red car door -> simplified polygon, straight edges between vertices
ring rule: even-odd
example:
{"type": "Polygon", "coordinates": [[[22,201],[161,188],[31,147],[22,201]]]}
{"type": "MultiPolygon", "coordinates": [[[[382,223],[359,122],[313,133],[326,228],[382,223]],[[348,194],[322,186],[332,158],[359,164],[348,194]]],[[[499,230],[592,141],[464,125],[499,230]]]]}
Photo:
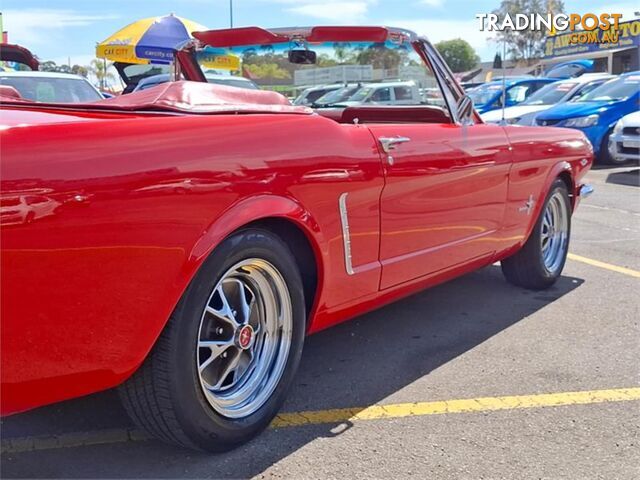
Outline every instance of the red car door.
{"type": "Polygon", "coordinates": [[[381,233],[380,260],[382,264],[381,289],[385,288],[486,256],[493,255],[498,241],[497,233],[502,223],[506,198],[511,157],[506,136],[501,126],[480,124],[465,126],[453,123],[368,124],[374,136],[381,142],[398,142],[388,156],[381,148],[385,170],[385,185],[381,197],[381,233]]]}

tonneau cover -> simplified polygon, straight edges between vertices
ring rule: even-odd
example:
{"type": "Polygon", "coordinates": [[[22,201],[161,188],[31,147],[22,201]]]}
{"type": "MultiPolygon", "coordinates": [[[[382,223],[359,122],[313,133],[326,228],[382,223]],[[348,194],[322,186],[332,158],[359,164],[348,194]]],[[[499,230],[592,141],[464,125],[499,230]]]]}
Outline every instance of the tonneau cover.
{"type": "Polygon", "coordinates": [[[41,106],[45,108],[83,109],[113,111],[163,111],[185,113],[286,113],[307,114],[314,113],[310,108],[291,105],[287,98],[276,92],[245,89],[201,82],[178,81],[165,83],[145,90],[92,103],[40,103],[3,96],[0,96],[0,103],[8,105],[18,105],[31,108],[41,106]]]}

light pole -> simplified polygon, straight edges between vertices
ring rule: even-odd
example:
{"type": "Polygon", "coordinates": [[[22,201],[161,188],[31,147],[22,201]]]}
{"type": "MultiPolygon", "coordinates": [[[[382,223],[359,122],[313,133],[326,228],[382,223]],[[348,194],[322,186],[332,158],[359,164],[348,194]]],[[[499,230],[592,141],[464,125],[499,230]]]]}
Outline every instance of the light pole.
{"type": "Polygon", "coordinates": [[[230,28],[233,28],[233,0],[229,0],[229,12],[230,24],[230,28]]]}

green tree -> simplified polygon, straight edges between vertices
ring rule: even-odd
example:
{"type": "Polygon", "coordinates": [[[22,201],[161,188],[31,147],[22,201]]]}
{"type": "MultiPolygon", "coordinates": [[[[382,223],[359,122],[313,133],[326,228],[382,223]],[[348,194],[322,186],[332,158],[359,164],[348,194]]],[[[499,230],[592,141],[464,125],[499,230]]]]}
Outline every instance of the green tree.
{"type": "Polygon", "coordinates": [[[273,80],[280,79],[287,79],[291,78],[291,74],[286,70],[282,68],[276,63],[265,63],[261,64],[246,65],[245,67],[250,73],[254,78],[261,79],[269,79],[273,80]]]}
{"type": "Polygon", "coordinates": [[[108,71],[109,68],[112,64],[101,59],[93,59],[88,67],[88,73],[92,73],[96,78],[99,84],[100,88],[104,90],[106,86],[107,81],[115,79],[112,73],[108,71]]]}
{"type": "Polygon", "coordinates": [[[57,72],[58,68],[57,64],[53,61],[49,60],[50,61],[45,61],[40,63],[39,67],[40,71],[49,72],[57,72]]]}
{"type": "Polygon", "coordinates": [[[369,46],[358,53],[356,58],[359,65],[372,65],[374,69],[384,69],[388,70],[395,69],[402,65],[406,64],[406,52],[399,48],[395,49],[388,48],[384,43],[374,43],[369,46]]]}
{"type": "Polygon", "coordinates": [[[323,53],[317,56],[316,66],[319,67],[330,67],[338,65],[338,62],[327,54],[323,53]]]}
{"type": "Polygon", "coordinates": [[[435,46],[453,72],[464,72],[473,69],[478,63],[480,59],[469,43],[463,39],[457,38],[458,39],[447,40],[436,43],[435,46]]]}
{"type": "Polygon", "coordinates": [[[501,69],[502,67],[502,58],[500,54],[498,53],[497,52],[494,58],[493,65],[494,70],[495,69],[501,69]]]}
{"type": "Polygon", "coordinates": [[[87,66],[83,66],[75,64],[71,67],[71,73],[87,78],[89,71],[87,66]]]}
{"type": "MultiPolygon", "coordinates": [[[[508,30],[496,32],[494,40],[500,44],[505,43],[507,52],[513,60],[529,63],[537,59],[542,57],[545,39],[548,33],[546,30],[542,29],[538,31],[530,29],[520,31],[508,30]]],[[[501,20],[508,14],[515,19],[515,14],[520,13],[559,14],[565,12],[564,2],[560,0],[502,0],[499,8],[492,12],[501,20]]]]}

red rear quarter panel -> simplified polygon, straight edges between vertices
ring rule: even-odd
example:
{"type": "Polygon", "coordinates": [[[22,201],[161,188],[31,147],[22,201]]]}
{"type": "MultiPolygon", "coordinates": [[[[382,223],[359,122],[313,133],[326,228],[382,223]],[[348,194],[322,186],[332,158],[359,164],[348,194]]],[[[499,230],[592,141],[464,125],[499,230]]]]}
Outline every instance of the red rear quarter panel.
{"type": "Polygon", "coordinates": [[[510,172],[509,187],[503,230],[504,245],[505,249],[498,254],[500,258],[507,256],[522,246],[532,230],[551,184],[558,176],[563,175],[570,180],[572,200],[575,208],[577,204],[577,193],[582,180],[593,163],[593,150],[587,138],[579,131],[571,129],[536,127],[513,127],[504,127],[513,152],[513,164],[510,172]],[[533,208],[529,214],[521,210],[531,196],[534,201],[533,208]]]}
{"type": "Polygon", "coordinates": [[[39,217],[3,223],[1,231],[2,253],[2,413],[7,414],[117,385],[141,364],[202,260],[229,233],[252,220],[273,216],[287,218],[307,235],[321,268],[314,329],[322,327],[322,310],[377,291],[380,271],[377,262],[379,234],[378,201],[383,182],[379,156],[369,130],[359,126],[343,126],[319,116],[283,114],[182,116],[89,114],[76,115],[8,110],[3,111],[1,189],[3,199],[37,195],[52,208],[41,208],[39,217]],[[337,198],[348,191],[355,261],[371,268],[349,279],[349,289],[341,288],[346,278],[337,198]]]}

